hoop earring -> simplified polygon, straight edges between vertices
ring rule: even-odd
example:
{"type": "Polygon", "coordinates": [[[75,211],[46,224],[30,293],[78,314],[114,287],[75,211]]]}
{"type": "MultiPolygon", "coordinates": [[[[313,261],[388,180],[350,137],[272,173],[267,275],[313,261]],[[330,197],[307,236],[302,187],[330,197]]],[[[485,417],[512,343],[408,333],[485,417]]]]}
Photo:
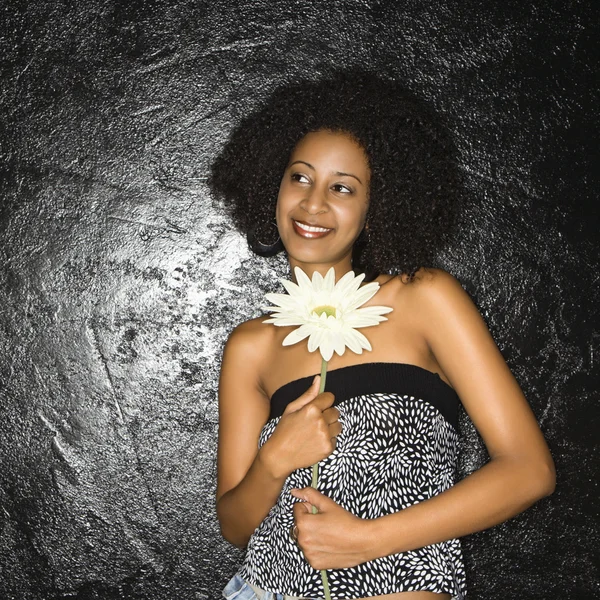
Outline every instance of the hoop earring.
{"type": "Polygon", "coordinates": [[[257,227],[253,227],[247,234],[247,239],[250,249],[260,256],[267,257],[272,257],[284,250],[283,244],[279,235],[274,243],[269,244],[263,242],[258,239],[257,231],[257,227]]]}

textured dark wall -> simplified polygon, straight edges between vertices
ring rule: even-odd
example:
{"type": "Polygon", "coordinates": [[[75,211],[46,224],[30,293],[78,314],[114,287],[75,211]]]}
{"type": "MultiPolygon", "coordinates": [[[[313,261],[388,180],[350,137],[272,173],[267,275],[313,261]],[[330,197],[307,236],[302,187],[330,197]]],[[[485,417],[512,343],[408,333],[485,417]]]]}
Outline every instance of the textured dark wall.
{"type": "MultiPolygon", "coordinates": [[[[334,65],[358,65],[397,76],[446,116],[452,125],[475,204],[466,217],[463,238],[441,261],[471,292],[536,412],[557,462],[557,493],[510,522],[465,540],[471,599],[599,598],[597,440],[598,273],[595,199],[599,191],[597,2],[426,0],[418,2],[335,1],[239,2],[146,1],[4,2],[0,8],[1,93],[0,448],[0,599],[46,600],[98,598],[191,599],[216,598],[241,556],[220,538],[213,505],[217,419],[216,391],[221,349],[228,333],[238,321],[257,315],[261,297],[286,270],[285,261],[254,258],[205,187],[208,167],[237,121],[280,83],[321,73],[334,65]]],[[[485,450],[464,417],[463,475],[485,462],[485,450]]]]}

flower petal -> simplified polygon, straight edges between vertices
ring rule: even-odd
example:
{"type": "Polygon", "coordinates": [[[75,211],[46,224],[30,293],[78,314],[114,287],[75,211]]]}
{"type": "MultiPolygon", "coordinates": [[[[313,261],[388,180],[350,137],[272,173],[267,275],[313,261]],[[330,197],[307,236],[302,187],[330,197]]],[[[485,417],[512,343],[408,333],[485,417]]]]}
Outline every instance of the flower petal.
{"type": "Polygon", "coordinates": [[[362,307],[356,311],[362,314],[386,314],[393,311],[393,308],[389,307],[381,306],[369,306],[367,307],[362,307]]]}
{"type": "Polygon", "coordinates": [[[331,333],[328,329],[320,327],[317,332],[315,337],[316,343],[316,347],[321,347],[331,337],[331,333]]]}
{"type": "Polygon", "coordinates": [[[359,319],[360,320],[367,320],[372,324],[376,324],[387,320],[387,318],[382,315],[391,312],[391,310],[385,310],[385,307],[364,307],[366,308],[359,309],[355,311],[351,314],[349,319],[344,319],[347,323],[355,319],[357,323],[359,319]]]}
{"type": "Polygon", "coordinates": [[[313,352],[319,348],[319,343],[320,331],[313,331],[308,339],[308,350],[309,352],[313,352]]]}
{"type": "Polygon", "coordinates": [[[358,275],[359,276],[354,276],[354,271],[349,271],[337,282],[336,287],[336,292],[339,293],[342,298],[354,294],[359,288],[361,283],[365,276],[364,272],[358,275]]]}
{"type": "Polygon", "coordinates": [[[294,271],[298,285],[303,296],[306,294],[309,298],[313,289],[311,281],[303,270],[298,267],[295,267],[294,271]]]}
{"type": "Polygon", "coordinates": [[[295,283],[291,281],[281,279],[280,281],[288,293],[292,296],[301,296],[301,291],[299,286],[295,283]]]}
{"type": "Polygon", "coordinates": [[[325,338],[319,346],[320,353],[323,359],[328,362],[331,358],[333,354],[333,344],[330,336],[325,336],[325,338]]]}
{"type": "Polygon", "coordinates": [[[332,266],[327,272],[323,281],[322,289],[330,294],[334,290],[335,286],[335,271],[332,266]]]}
{"type": "Polygon", "coordinates": [[[346,336],[341,333],[336,333],[332,335],[332,339],[333,347],[334,351],[340,356],[344,354],[346,347],[346,336]]]}
{"type": "Polygon", "coordinates": [[[265,323],[271,323],[277,326],[283,327],[292,326],[301,326],[305,324],[303,320],[296,317],[286,316],[277,316],[262,322],[265,323]]]}
{"type": "Polygon", "coordinates": [[[360,350],[356,353],[361,354],[363,348],[369,351],[372,350],[371,344],[367,338],[360,332],[353,329],[351,330],[352,342],[360,346],[360,350]]]}
{"type": "Polygon", "coordinates": [[[297,329],[296,329],[289,333],[283,341],[282,344],[284,346],[292,345],[310,336],[314,329],[312,326],[307,325],[303,325],[297,329]]]}
{"type": "Polygon", "coordinates": [[[356,309],[372,298],[377,292],[380,286],[375,281],[360,288],[352,295],[346,296],[345,309],[347,311],[351,311],[356,309]]]}
{"type": "Polygon", "coordinates": [[[313,292],[318,293],[322,291],[324,287],[324,279],[322,275],[317,271],[316,270],[313,272],[312,279],[313,292]]]}
{"type": "Polygon", "coordinates": [[[272,293],[265,295],[266,299],[275,304],[279,306],[294,307],[302,306],[305,302],[304,300],[296,297],[284,294],[276,294],[272,293]]]}

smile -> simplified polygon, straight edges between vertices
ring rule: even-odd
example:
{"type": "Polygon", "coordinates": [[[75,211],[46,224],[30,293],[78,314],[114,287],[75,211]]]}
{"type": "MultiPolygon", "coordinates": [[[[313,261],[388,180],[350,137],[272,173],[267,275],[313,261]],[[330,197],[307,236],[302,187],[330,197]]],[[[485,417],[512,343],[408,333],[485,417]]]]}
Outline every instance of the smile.
{"type": "Polygon", "coordinates": [[[292,220],[296,233],[306,238],[313,239],[323,237],[333,230],[331,229],[308,225],[295,220],[292,220]]]}

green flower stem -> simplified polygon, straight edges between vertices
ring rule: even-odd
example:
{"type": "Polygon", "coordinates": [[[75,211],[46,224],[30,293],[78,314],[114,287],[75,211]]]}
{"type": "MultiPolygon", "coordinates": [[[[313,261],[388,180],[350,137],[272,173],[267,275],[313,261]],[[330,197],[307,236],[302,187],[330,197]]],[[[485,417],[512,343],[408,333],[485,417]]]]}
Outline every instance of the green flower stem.
{"type": "MultiPolygon", "coordinates": [[[[325,388],[328,361],[322,359],[321,371],[320,376],[321,377],[320,382],[319,393],[323,392],[325,388]]],[[[331,600],[331,598],[326,570],[321,570],[321,575],[325,596],[325,600],[331,600]]],[[[318,462],[312,466],[312,481],[311,486],[316,489],[318,489],[318,462]]],[[[317,513],[317,508],[313,505],[312,510],[313,514],[317,513]]]]}
{"type": "Polygon", "coordinates": [[[320,393],[324,392],[326,379],[327,371],[328,361],[322,359],[321,371],[320,376],[321,378],[319,392],[320,393]]]}

